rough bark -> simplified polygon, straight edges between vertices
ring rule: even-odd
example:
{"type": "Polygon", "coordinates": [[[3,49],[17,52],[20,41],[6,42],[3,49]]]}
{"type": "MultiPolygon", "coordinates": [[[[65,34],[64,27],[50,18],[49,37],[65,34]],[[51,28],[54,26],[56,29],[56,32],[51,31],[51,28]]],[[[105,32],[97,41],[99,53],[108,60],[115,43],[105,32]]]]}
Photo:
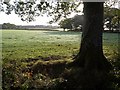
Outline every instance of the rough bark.
{"type": "Polygon", "coordinates": [[[78,54],[75,58],[75,61],[73,63],[78,65],[78,66],[82,67],[87,70],[90,70],[95,69],[100,70],[109,71],[111,67],[111,64],[108,62],[103,53],[102,40],[103,23],[103,2],[84,2],[84,19],[83,30],[81,44],[80,50],[78,54]]]}

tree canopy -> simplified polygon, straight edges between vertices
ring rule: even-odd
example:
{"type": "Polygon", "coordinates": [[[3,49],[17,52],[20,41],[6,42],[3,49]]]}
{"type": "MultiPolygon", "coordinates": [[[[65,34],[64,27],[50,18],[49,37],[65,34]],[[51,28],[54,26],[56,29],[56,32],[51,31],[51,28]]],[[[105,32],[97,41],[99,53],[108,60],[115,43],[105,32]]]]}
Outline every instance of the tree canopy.
{"type": "Polygon", "coordinates": [[[83,23],[83,15],[75,15],[72,20],[73,22],[74,29],[76,29],[81,25],[82,27],[83,23]]]}
{"type": "Polygon", "coordinates": [[[20,18],[21,16],[21,20],[29,22],[32,21],[36,20],[35,19],[35,17],[45,14],[47,14],[47,16],[49,16],[53,17],[53,20],[50,22],[54,22],[58,20],[62,17],[66,17],[66,16],[70,15],[71,12],[80,12],[80,9],[79,11],[78,7],[81,3],[82,2],[76,3],[78,2],[56,2],[50,1],[46,2],[36,1],[24,1],[26,2],[20,1],[15,1],[14,4],[12,4],[9,2],[1,2],[0,5],[0,11],[4,11],[5,13],[9,15],[13,10],[20,18]]]}
{"type": "MultiPolygon", "coordinates": [[[[43,16],[43,14],[45,14],[49,17],[50,15],[53,19],[49,22],[52,23],[57,21],[62,17],[63,19],[63,17],[65,18],[71,14],[73,12],[81,12],[80,7],[79,9],[80,4],[84,3],[82,1],[78,2],[72,2],[74,1],[68,2],[64,2],[49,0],[51,1],[45,1],[45,2],[41,0],[42,1],[36,0],[37,1],[32,0],[28,0],[24,1],[17,0],[12,3],[10,2],[13,2],[9,0],[5,0],[0,2],[0,12],[4,12],[9,15],[12,11],[20,17],[22,21],[25,21],[30,22],[35,20],[35,17],[39,16],[43,16]]],[[[116,1],[112,1],[110,5],[109,0],[106,0],[105,7],[106,7],[105,10],[106,11],[105,14],[108,18],[108,16],[111,17],[116,16],[116,15],[119,16],[119,10],[117,9],[118,11],[115,10],[110,9],[110,7],[116,3],[117,3],[116,1]],[[113,11],[114,13],[111,13],[109,12],[113,11]],[[116,11],[117,13],[118,12],[117,14],[116,11]]],[[[114,17],[113,21],[111,22],[114,23],[115,23],[117,19],[117,17],[114,17]]],[[[76,20],[75,25],[77,25],[76,22],[80,20],[76,20]]],[[[108,20],[107,18],[106,20],[108,20]]]]}
{"type": "Polygon", "coordinates": [[[116,29],[120,27],[119,25],[120,23],[120,9],[115,8],[105,7],[104,12],[105,18],[105,22],[109,22],[105,24],[107,25],[106,26],[110,29],[108,30],[113,30],[113,28],[117,28],[116,29]]]}
{"type": "Polygon", "coordinates": [[[72,29],[72,18],[67,18],[65,19],[60,21],[59,25],[61,25],[59,26],[65,30],[66,29],[72,29]]]}
{"type": "Polygon", "coordinates": [[[59,24],[61,28],[66,29],[77,30],[78,26],[80,28],[81,28],[83,24],[83,15],[79,15],[77,13],[74,17],[70,18],[68,18],[61,20],[59,24]],[[80,27],[80,26],[81,26],[81,27],[80,27]]]}

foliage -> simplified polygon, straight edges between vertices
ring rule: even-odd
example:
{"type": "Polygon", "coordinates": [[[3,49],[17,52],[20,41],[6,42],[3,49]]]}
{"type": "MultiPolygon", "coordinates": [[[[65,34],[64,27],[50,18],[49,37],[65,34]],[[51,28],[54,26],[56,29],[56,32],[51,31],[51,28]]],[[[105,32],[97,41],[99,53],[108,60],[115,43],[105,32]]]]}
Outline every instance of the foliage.
{"type": "Polygon", "coordinates": [[[61,20],[59,24],[61,28],[66,29],[77,30],[77,29],[81,24],[81,28],[83,24],[83,15],[76,15],[72,18],[68,18],[61,20]]]}
{"type": "MultiPolygon", "coordinates": [[[[107,28],[109,28],[109,30],[117,29],[116,30],[116,32],[119,28],[120,19],[119,21],[120,17],[120,10],[116,8],[105,7],[104,10],[104,15],[105,19],[104,17],[104,22],[107,28]]],[[[83,15],[76,15],[72,18],[68,18],[61,20],[60,25],[61,28],[74,29],[75,31],[80,25],[82,28],[83,22],[83,15]],[[66,26],[70,26],[68,27],[66,26]],[[71,26],[71,28],[70,27],[71,26]]]]}
{"type": "MultiPolygon", "coordinates": [[[[79,3],[75,2],[52,2],[52,0],[51,1],[43,2],[38,2],[37,0],[35,1],[24,1],[26,2],[20,1],[15,1],[14,4],[12,4],[9,2],[1,2],[0,5],[0,9],[1,13],[3,11],[7,14],[11,14],[12,11],[14,11],[16,15],[17,14],[20,18],[21,16],[21,20],[29,22],[32,21],[36,20],[35,19],[35,17],[40,16],[40,15],[43,16],[43,14],[47,14],[47,16],[50,16],[54,18],[49,22],[52,23],[58,21],[61,17],[65,17],[65,18],[71,14],[71,12],[80,12],[79,8],[78,10],[79,5],[83,2],[77,2],[79,3]]],[[[120,22],[119,18],[120,18],[119,12],[120,10],[115,8],[111,8],[110,3],[106,3],[110,1],[106,1],[105,6],[105,22],[109,21],[110,22],[106,24],[106,25],[110,30],[114,28],[117,29],[119,28],[119,20],[120,22]]],[[[82,20],[80,20],[77,19],[73,24],[75,28],[76,29],[79,25],[78,23],[82,24],[81,23],[83,22],[78,22],[82,20]]],[[[116,2],[117,3],[116,1],[112,1],[113,6],[116,2]]],[[[71,27],[71,26],[72,25],[68,26],[71,27]]],[[[80,17],[78,18],[80,19],[80,17]]]]}
{"type": "Polygon", "coordinates": [[[61,25],[59,26],[65,30],[66,29],[72,29],[72,19],[71,18],[67,18],[65,19],[60,21],[59,25],[61,25]]]}
{"type": "Polygon", "coordinates": [[[40,15],[42,16],[44,14],[48,14],[46,15],[54,17],[52,21],[51,22],[57,21],[58,20],[62,17],[66,17],[67,16],[72,12],[79,12],[80,10],[76,8],[82,3],[80,1],[79,3],[73,2],[53,2],[52,0],[50,1],[42,2],[37,0],[35,1],[25,1],[27,2],[19,1],[15,1],[14,4],[12,4],[9,2],[4,2],[0,3],[1,10],[0,11],[4,11],[7,14],[11,14],[12,11],[16,12],[14,13],[21,17],[21,20],[29,22],[32,21],[34,21],[36,16],[40,16],[40,15]],[[5,6],[7,7],[2,7],[5,6]]]}
{"type": "Polygon", "coordinates": [[[82,28],[83,22],[83,15],[76,15],[74,16],[72,22],[73,20],[73,25],[76,30],[78,26],[79,28],[80,24],[82,28]]]}
{"type": "Polygon", "coordinates": [[[105,7],[104,13],[105,15],[105,22],[109,22],[105,25],[110,29],[108,30],[113,30],[113,28],[119,28],[120,18],[120,9],[115,8],[105,7]]]}
{"type": "Polygon", "coordinates": [[[2,25],[2,29],[17,29],[18,27],[14,24],[7,23],[3,23],[2,25]]]}

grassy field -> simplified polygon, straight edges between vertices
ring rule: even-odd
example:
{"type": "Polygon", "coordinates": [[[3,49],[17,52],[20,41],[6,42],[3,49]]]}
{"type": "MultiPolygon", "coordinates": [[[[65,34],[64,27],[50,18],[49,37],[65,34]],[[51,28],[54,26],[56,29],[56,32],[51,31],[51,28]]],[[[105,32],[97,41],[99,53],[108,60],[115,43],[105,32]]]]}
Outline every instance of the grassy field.
{"type": "MultiPolygon", "coordinates": [[[[77,32],[69,32],[51,31],[33,31],[21,30],[17,31],[13,30],[4,30],[2,33],[2,49],[3,60],[20,60],[28,58],[35,58],[39,56],[47,57],[52,55],[69,56],[70,56],[75,53],[74,52],[78,51],[80,44],[81,37],[81,33],[77,32]]],[[[115,52],[117,53],[118,45],[118,34],[116,33],[104,33],[103,38],[103,46],[104,52],[107,57],[109,57],[108,53],[109,54],[113,55],[114,51],[115,52]]]]}
{"type": "MultiPolygon", "coordinates": [[[[79,49],[80,45],[81,36],[81,32],[70,32],[52,31],[48,31],[30,30],[3,30],[2,33],[2,49],[3,69],[3,75],[4,73],[3,81],[4,87],[10,87],[9,83],[10,84],[12,84],[14,86],[21,86],[25,87],[25,88],[30,86],[30,82],[32,82],[33,81],[28,81],[26,80],[31,80],[30,77],[30,73],[28,69],[28,68],[32,67],[43,64],[45,65],[49,64],[56,63],[56,61],[61,62],[67,61],[71,61],[73,57],[73,55],[77,53],[79,49]]],[[[118,34],[116,33],[104,33],[103,36],[103,50],[105,55],[108,59],[109,60],[113,60],[118,54],[118,34]]],[[[44,87],[44,84],[47,85],[46,83],[49,82],[53,82],[51,80],[55,80],[54,81],[58,79],[52,79],[48,78],[46,80],[44,74],[39,74],[41,75],[36,74],[38,75],[34,77],[40,77],[44,78],[40,81],[39,82],[41,86],[41,82],[44,87]],[[47,80],[49,81],[44,81],[47,80]]],[[[36,85],[35,82],[38,82],[34,80],[34,85],[36,85]]],[[[37,69],[40,69],[42,67],[37,67],[37,69]]]]}

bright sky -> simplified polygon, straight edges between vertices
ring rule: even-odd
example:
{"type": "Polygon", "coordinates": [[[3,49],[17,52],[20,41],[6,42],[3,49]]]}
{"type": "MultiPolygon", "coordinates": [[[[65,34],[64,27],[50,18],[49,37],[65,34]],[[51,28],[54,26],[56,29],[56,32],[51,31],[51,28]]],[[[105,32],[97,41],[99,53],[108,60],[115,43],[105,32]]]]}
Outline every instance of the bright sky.
{"type": "MultiPolygon", "coordinates": [[[[49,25],[49,23],[48,23],[51,19],[49,16],[48,18],[45,14],[43,17],[41,16],[34,18],[37,20],[27,23],[29,22],[23,21],[22,21],[20,17],[17,17],[19,16],[13,13],[15,12],[11,13],[13,14],[7,15],[3,12],[0,12],[0,24],[6,23],[10,23],[18,25],[49,25]]],[[[76,13],[72,13],[70,17],[73,17],[75,14],[76,13]]],[[[57,23],[53,23],[52,25],[59,25],[57,23]]]]}
{"type": "Polygon", "coordinates": [[[27,23],[26,21],[22,21],[20,17],[19,18],[17,14],[14,14],[14,11],[12,14],[8,15],[7,15],[3,12],[1,13],[0,14],[0,24],[5,23],[10,23],[18,25],[45,25],[49,24],[46,22],[50,22],[48,21],[51,20],[49,17],[45,16],[44,17],[40,16],[35,18],[37,20],[27,23]]]}

